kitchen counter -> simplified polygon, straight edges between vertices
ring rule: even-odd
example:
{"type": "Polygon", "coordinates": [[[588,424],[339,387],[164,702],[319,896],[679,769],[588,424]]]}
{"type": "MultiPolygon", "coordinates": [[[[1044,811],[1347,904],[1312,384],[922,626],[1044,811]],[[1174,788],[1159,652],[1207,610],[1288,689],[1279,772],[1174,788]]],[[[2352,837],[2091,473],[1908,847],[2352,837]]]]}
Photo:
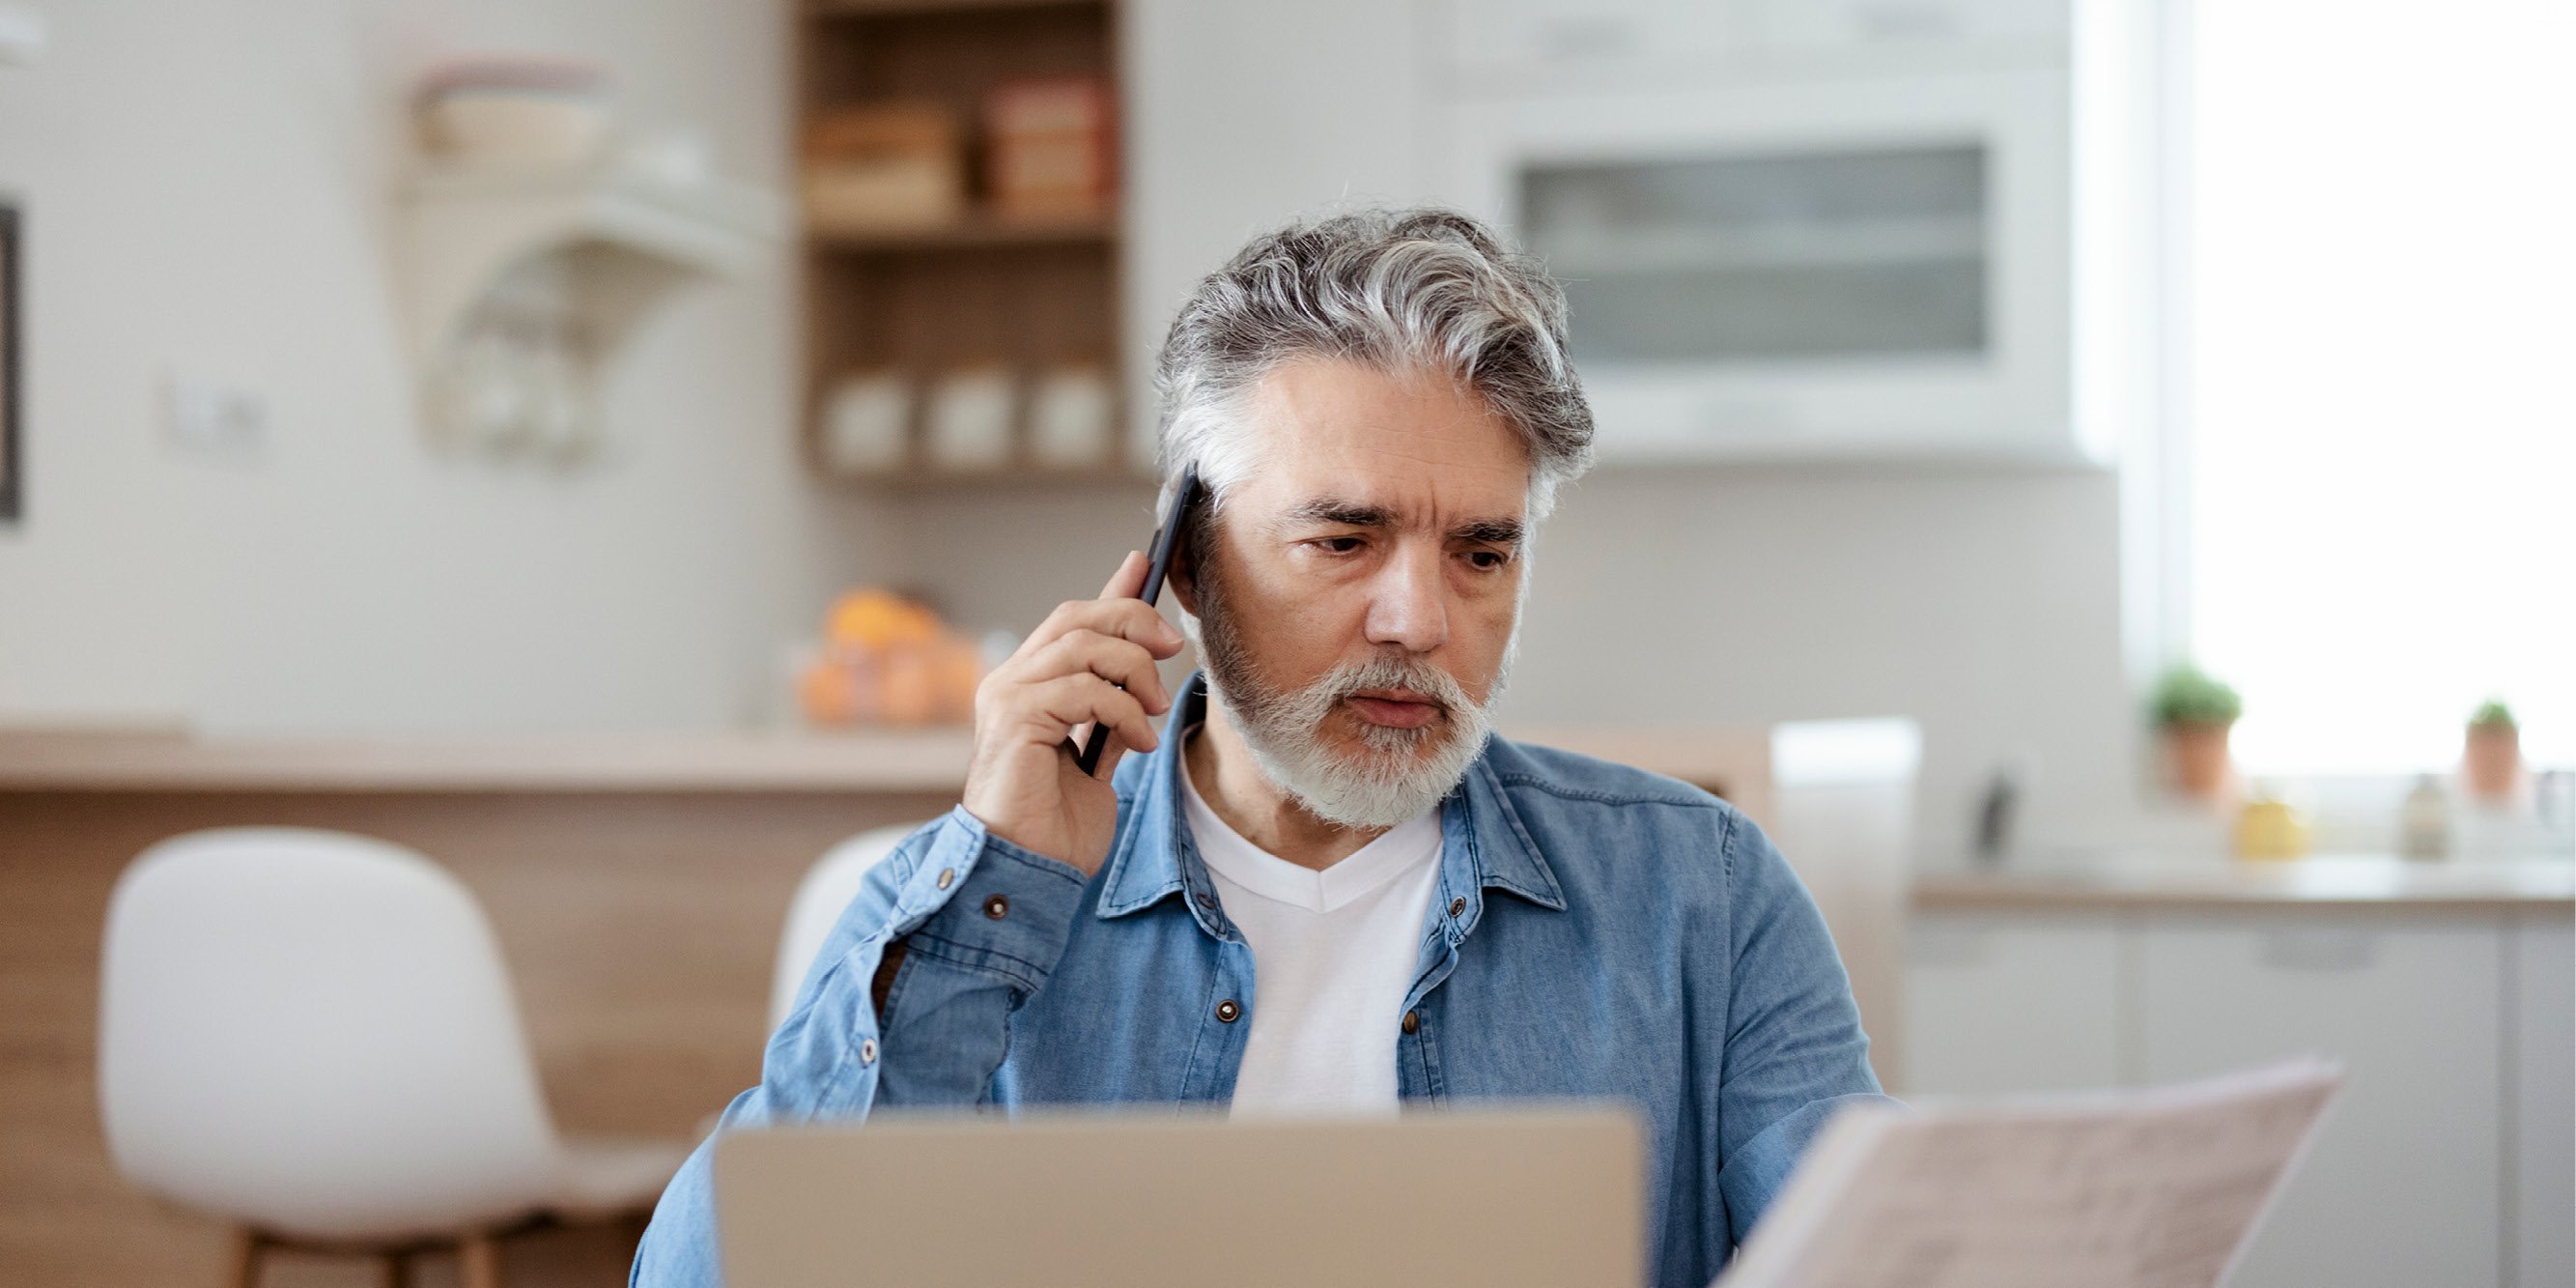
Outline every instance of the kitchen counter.
{"type": "MultiPolygon", "coordinates": [[[[175,730],[58,731],[0,729],[0,791],[219,792],[801,792],[956,793],[962,791],[972,742],[969,726],[810,731],[531,735],[504,737],[197,737],[175,730]]],[[[1635,765],[1717,791],[1767,824],[1771,782],[1768,730],[1549,726],[1511,731],[1511,736],[1635,765]]]]}
{"type": "Polygon", "coordinates": [[[2576,862],[2554,859],[2413,862],[2390,855],[2318,855],[2288,861],[2218,861],[2134,856],[2100,861],[1928,872],[1915,877],[1909,899],[1916,911],[1992,911],[2140,907],[2352,907],[2406,910],[2576,906],[2576,862]]]}
{"type": "Polygon", "coordinates": [[[849,731],[845,732],[595,734],[498,738],[197,738],[182,733],[0,731],[0,791],[651,792],[958,792],[962,789],[972,739],[967,727],[849,731]]]}

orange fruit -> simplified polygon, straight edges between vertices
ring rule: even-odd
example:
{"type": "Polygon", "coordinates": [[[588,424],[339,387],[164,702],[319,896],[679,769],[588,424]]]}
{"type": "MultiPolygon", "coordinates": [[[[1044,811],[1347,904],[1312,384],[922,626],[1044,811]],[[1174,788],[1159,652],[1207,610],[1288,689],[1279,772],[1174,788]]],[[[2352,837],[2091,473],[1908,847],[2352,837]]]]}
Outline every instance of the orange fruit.
{"type": "Polygon", "coordinates": [[[900,645],[928,643],[945,633],[938,616],[917,602],[884,590],[865,589],[848,593],[834,603],[826,616],[826,645],[835,651],[856,649],[881,650],[900,645]]]}

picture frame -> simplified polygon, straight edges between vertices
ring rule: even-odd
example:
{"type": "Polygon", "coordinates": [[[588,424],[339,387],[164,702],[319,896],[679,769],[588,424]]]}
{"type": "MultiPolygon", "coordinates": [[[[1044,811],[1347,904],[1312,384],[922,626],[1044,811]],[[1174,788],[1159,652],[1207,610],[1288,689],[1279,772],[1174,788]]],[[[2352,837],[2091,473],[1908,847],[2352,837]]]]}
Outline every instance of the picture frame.
{"type": "Polygon", "coordinates": [[[22,432],[24,343],[21,308],[23,269],[20,210],[13,204],[0,201],[0,523],[15,524],[21,517],[25,489],[24,436],[22,432]]]}

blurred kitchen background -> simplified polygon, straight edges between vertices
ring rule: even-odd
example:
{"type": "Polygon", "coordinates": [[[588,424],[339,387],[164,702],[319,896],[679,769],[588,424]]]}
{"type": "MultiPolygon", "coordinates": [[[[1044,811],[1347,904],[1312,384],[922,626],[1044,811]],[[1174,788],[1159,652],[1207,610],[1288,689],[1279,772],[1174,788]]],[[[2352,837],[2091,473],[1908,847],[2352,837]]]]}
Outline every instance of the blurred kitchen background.
{"type": "MultiPolygon", "coordinates": [[[[2569,10],[2500,0],[2425,12],[2180,0],[651,0],[0,0],[0,997],[0,1277],[27,1282],[215,1280],[234,1229],[278,1227],[212,1150],[158,1163],[141,1112],[221,1117],[119,1039],[117,889],[146,846],[207,828],[289,825],[396,841],[458,878],[498,934],[536,1078],[562,1132],[681,1140],[756,1073],[798,883],[837,842],[953,803],[976,671],[1063,598],[1087,596],[1152,526],[1150,360],[1176,302],[1251,233],[1346,203],[1444,201],[1499,222],[1566,281],[1602,459],[1543,531],[1503,725],[1721,789],[1774,829],[1835,923],[1891,1088],[1910,1095],[2158,1082],[2310,1050],[2346,1060],[2354,1082],[2241,1278],[2245,1284],[2567,1285],[2571,1270],[2571,898],[2576,886],[2576,345],[2569,10]]],[[[503,1215],[556,1214],[488,1258],[385,1230],[282,1241],[265,1282],[357,1283],[392,1248],[426,1280],[615,1283],[635,1231],[633,1208],[535,1198],[503,1215]]]]}

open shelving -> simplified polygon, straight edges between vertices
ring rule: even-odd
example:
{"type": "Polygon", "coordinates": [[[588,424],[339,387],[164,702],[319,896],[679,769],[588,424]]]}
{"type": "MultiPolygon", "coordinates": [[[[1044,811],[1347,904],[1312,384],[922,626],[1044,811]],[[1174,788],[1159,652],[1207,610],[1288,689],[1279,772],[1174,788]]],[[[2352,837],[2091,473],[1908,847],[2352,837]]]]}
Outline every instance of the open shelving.
{"type": "MultiPolygon", "coordinates": [[[[874,485],[901,487],[1141,478],[1144,470],[1127,455],[1118,348],[1119,226],[1115,201],[1096,213],[1037,218],[1011,216],[993,207],[977,166],[969,164],[967,211],[953,223],[917,228],[849,228],[808,219],[803,249],[807,458],[819,472],[874,485]],[[922,393],[941,371],[999,365],[1024,377],[1068,364],[1095,368],[1113,384],[1104,458],[1082,465],[1041,465],[1027,448],[1025,397],[1010,460],[994,467],[944,470],[932,464],[923,439],[922,393]],[[900,465],[858,473],[834,471],[823,445],[825,412],[837,383],[850,376],[896,372],[915,390],[908,458],[900,465]]],[[[973,136],[988,94],[1010,81],[1068,77],[1098,78],[1117,97],[1115,0],[810,0],[800,15],[799,119],[806,127],[838,110],[867,104],[940,103],[973,136]]]]}

